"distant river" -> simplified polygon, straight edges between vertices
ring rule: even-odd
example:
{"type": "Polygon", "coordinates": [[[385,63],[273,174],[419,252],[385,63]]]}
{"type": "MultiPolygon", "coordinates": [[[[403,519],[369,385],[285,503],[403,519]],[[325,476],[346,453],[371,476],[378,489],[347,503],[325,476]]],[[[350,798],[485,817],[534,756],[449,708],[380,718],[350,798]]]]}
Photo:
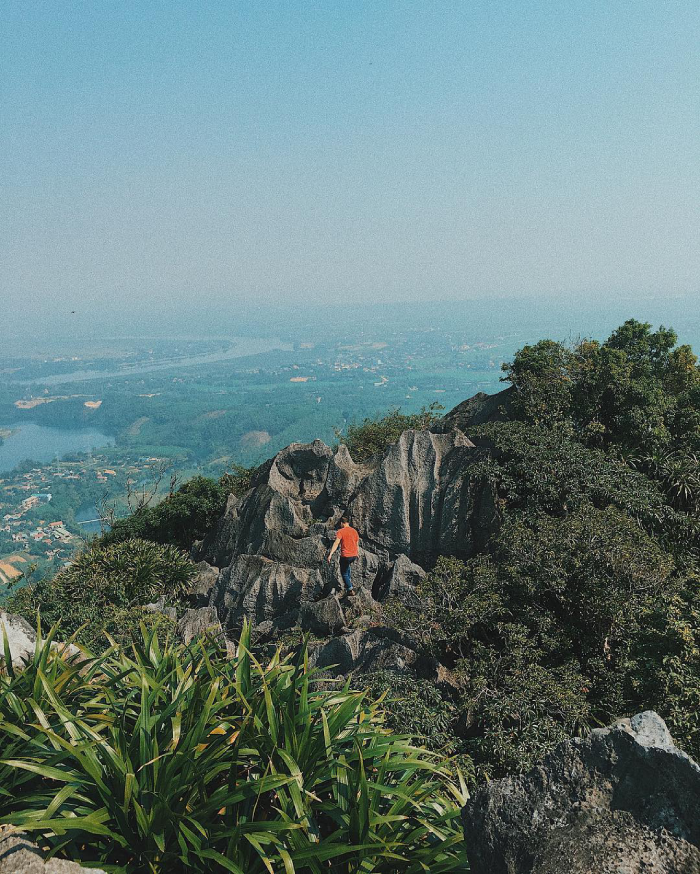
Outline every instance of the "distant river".
{"type": "Polygon", "coordinates": [[[176,357],[156,360],[153,364],[145,363],[125,366],[117,370],[81,370],[39,378],[15,380],[16,384],[37,384],[47,386],[98,379],[112,379],[163,370],[169,370],[236,359],[277,350],[284,351],[292,351],[294,346],[276,339],[256,338],[234,338],[233,346],[225,350],[201,355],[176,357]]]}
{"type": "Polygon", "coordinates": [[[13,432],[0,447],[0,473],[8,472],[25,460],[47,462],[70,453],[79,452],[88,452],[93,449],[114,445],[114,439],[94,429],[60,429],[28,423],[10,423],[6,425],[0,425],[0,430],[8,429],[13,432]]]}

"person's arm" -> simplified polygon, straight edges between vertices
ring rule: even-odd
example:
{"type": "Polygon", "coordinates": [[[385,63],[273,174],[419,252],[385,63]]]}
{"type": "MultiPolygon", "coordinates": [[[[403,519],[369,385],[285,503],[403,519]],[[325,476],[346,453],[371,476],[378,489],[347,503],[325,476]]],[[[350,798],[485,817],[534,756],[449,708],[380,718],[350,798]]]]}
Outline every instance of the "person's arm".
{"type": "Polygon", "coordinates": [[[336,538],[328,555],[327,561],[330,563],[333,555],[337,549],[341,542],[340,536],[336,538]]]}

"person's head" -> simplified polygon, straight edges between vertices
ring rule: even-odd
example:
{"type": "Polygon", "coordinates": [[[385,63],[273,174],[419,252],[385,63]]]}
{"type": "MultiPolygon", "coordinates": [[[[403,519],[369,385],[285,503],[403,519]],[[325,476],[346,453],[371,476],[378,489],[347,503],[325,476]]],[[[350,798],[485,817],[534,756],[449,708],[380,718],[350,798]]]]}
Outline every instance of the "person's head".
{"type": "Polygon", "coordinates": [[[349,519],[347,516],[343,516],[340,521],[342,526],[345,527],[349,526],[349,519]]]}

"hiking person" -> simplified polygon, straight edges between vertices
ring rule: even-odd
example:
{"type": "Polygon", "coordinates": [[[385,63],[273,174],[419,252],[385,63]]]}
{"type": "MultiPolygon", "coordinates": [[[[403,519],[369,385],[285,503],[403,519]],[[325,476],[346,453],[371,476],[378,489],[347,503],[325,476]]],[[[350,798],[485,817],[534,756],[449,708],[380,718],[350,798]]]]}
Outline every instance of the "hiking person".
{"type": "Polygon", "coordinates": [[[330,563],[335,552],[340,544],[340,572],[346,588],[346,594],[354,598],[356,594],[351,581],[351,566],[358,556],[359,533],[349,523],[349,519],[344,515],[341,519],[341,526],[336,534],[336,538],[326,560],[330,563]]]}

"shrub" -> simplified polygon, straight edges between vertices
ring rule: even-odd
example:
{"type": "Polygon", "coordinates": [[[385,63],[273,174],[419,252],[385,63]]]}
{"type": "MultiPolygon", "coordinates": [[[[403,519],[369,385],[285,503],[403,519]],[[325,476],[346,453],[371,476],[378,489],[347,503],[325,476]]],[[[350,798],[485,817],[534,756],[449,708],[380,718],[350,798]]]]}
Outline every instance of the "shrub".
{"type": "Polygon", "coordinates": [[[459,709],[448,693],[444,694],[434,682],[418,678],[406,673],[384,670],[362,676],[362,682],[370,697],[380,699],[385,709],[386,724],[393,730],[409,736],[416,742],[430,750],[451,758],[459,767],[461,773],[469,780],[473,780],[474,768],[471,757],[467,754],[465,740],[458,735],[459,709]]]}
{"type": "Polygon", "coordinates": [[[264,668],[253,659],[248,648],[249,630],[244,628],[235,660],[225,660],[211,643],[202,640],[188,647],[160,646],[152,633],[130,652],[119,647],[78,667],[50,649],[47,641],[38,640],[34,660],[22,674],[0,676],[0,821],[40,834],[55,854],[127,874],[226,871],[249,874],[267,871],[308,872],[467,872],[459,818],[466,791],[453,783],[437,758],[384,729],[378,707],[347,686],[335,691],[314,691],[304,652],[294,664],[276,654],[264,668]]]}
{"type": "Polygon", "coordinates": [[[227,495],[232,494],[239,497],[251,488],[252,478],[256,468],[252,467],[250,468],[234,463],[231,470],[223,474],[218,482],[227,495]]]}
{"type": "Polygon", "coordinates": [[[628,320],[603,343],[584,339],[569,347],[549,339],[519,349],[512,363],[502,365],[507,377],[516,390],[515,410],[524,421],[548,427],[558,423],[568,423],[588,445],[619,446],[633,451],[686,444],[697,446],[700,439],[700,370],[697,359],[688,345],[676,346],[677,336],[673,330],[662,327],[653,332],[650,324],[628,320]]]}
{"type": "Polygon", "coordinates": [[[213,528],[225,509],[228,492],[222,484],[206,477],[198,476],[190,480],[154,507],[143,508],[125,519],[116,521],[111,530],[102,535],[101,542],[106,545],[134,538],[149,540],[161,544],[172,544],[183,550],[189,550],[195,541],[201,539],[213,528]]]}
{"type": "Polygon", "coordinates": [[[399,408],[394,408],[386,417],[366,418],[359,424],[350,424],[345,435],[336,430],[336,436],[340,444],[346,445],[354,461],[361,462],[382,451],[389,445],[397,441],[403,431],[411,429],[420,430],[426,429],[440,419],[439,411],[444,408],[438,403],[433,403],[428,407],[423,407],[418,414],[402,414],[399,408]]]}
{"type": "Polygon", "coordinates": [[[66,600],[86,600],[103,604],[110,603],[125,607],[153,602],[162,596],[177,598],[186,592],[195,572],[195,566],[186,555],[171,545],[161,545],[134,538],[125,541],[86,549],[77,556],[68,568],[62,571],[54,578],[53,585],[66,600]]]}
{"type": "Polygon", "coordinates": [[[104,545],[100,541],[77,556],[73,563],[50,581],[40,581],[18,590],[8,599],[7,609],[33,622],[38,610],[47,623],[61,622],[63,630],[70,634],[77,632],[79,642],[91,648],[102,649],[107,646],[106,631],[120,641],[130,642],[141,623],[157,631],[161,638],[169,633],[173,625],[166,617],[144,610],[143,605],[163,597],[176,599],[186,593],[196,570],[195,566],[186,555],[170,545],[161,545],[133,538],[126,541],[104,545]]]}

